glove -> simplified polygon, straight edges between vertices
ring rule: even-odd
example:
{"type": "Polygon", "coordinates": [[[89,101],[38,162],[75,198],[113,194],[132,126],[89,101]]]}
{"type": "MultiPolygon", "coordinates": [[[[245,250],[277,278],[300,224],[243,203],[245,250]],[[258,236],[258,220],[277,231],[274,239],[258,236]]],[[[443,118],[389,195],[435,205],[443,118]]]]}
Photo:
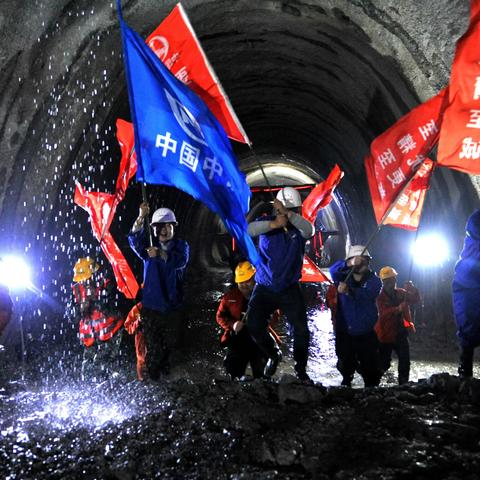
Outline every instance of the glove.
{"type": "Polygon", "coordinates": [[[233,329],[235,333],[241,332],[240,331],[245,325],[243,321],[236,321],[233,326],[233,329]]]}

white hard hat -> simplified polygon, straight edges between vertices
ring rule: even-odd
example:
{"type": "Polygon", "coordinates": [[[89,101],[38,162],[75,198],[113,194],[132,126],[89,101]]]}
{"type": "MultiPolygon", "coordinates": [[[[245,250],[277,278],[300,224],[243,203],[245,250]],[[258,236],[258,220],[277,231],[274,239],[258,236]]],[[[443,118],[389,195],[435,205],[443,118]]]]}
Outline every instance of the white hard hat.
{"type": "Polygon", "coordinates": [[[167,208],[160,208],[154,211],[151,222],[151,226],[152,225],[163,223],[173,223],[176,227],[178,224],[174,213],[171,209],[167,208]]]}
{"type": "Polygon", "coordinates": [[[345,260],[347,260],[353,257],[358,256],[363,256],[368,258],[372,258],[365,246],[361,245],[351,245],[349,249],[346,257],[345,260]]]}
{"type": "Polygon", "coordinates": [[[302,206],[302,202],[300,194],[295,188],[291,187],[284,187],[277,193],[276,199],[281,201],[286,208],[293,208],[302,206]]]}

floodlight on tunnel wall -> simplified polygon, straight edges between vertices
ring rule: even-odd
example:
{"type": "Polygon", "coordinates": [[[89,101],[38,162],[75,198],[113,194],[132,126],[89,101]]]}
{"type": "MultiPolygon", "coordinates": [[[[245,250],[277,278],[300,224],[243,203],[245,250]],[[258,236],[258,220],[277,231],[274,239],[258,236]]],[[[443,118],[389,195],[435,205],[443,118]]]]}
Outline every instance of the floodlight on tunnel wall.
{"type": "Polygon", "coordinates": [[[442,265],[449,257],[449,251],[447,242],[443,236],[437,233],[431,233],[419,236],[412,246],[412,254],[415,263],[421,266],[428,267],[433,267],[442,265]]]}
{"type": "Polygon", "coordinates": [[[2,258],[0,262],[0,283],[7,286],[12,290],[19,290],[24,288],[28,288],[32,286],[30,268],[24,260],[20,257],[12,255],[9,255],[2,258]]]}

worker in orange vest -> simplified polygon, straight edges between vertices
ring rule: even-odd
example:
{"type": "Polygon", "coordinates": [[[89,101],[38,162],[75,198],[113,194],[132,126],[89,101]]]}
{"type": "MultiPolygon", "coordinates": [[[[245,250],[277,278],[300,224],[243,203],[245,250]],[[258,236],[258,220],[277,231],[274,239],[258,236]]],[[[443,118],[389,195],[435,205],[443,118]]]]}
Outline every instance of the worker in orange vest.
{"type": "Polygon", "coordinates": [[[382,282],[382,288],[376,301],[379,314],[375,329],[380,345],[379,349],[381,370],[383,375],[390,367],[392,354],[394,350],[398,358],[398,381],[400,385],[409,381],[410,363],[410,353],[408,336],[409,332],[415,332],[415,328],[410,310],[410,305],[420,302],[420,295],[418,289],[410,282],[406,282],[403,288],[397,288],[397,271],[388,265],[379,270],[379,276],[382,282]]]}
{"type": "MultiPolygon", "coordinates": [[[[247,310],[248,302],[255,285],[255,268],[248,260],[239,263],[235,270],[235,281],[236,285],[226,292],[219,305],[216,316],[216,321],[224,330],[220,344],[228,349],[224,361],[224,366],[227,373],[233,379],[243,378],[247,367],[250,363],[253,378],[263,378],[267,357],[250,335],[244,317],[247,310]]],[[[275,339],[277,346],[280,342],[279,338],[270,325],[269,329],[270,335],[275,339]]],[[[278,314],[274,312],[274,321],[278,318],[278,314]]]]}
{"type": "Polygon", "coordinates": [[[112,362],[118,358],[121,339],[120,331],[123,325],[123,318],[114,307],[114,286],[112,281],[99,273],[99,265],[90,257],[79,258],[75,265],[72,288],[75,308],[75,317],[79,322],[79,337],[85,348],[82,366],[82,377],[84,377],[88,366],[99,364],[101,370],[106,371],[112,362]]]}

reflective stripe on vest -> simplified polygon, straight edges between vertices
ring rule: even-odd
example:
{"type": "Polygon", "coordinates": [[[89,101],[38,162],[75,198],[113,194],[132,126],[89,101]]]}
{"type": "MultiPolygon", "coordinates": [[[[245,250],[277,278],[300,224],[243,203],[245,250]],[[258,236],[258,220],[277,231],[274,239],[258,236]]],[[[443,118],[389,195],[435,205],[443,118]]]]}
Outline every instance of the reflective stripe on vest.
{"type": "Polygon", "coordinates": [[[96,332],[100,341],[108,341],[122,328],[124,319],[111,316],[106,318],[104,322],[97,324],[96,332]]]}
{"type": "Polygon", "coordinates": [[[87,347],[91,347],[94,343],[94,332],[92,327],[90,323],[86,322],[83,320],[81,320],[79,326],[79,337],[81,342],[87,347]]]}
{"type": "MultiPolygon", "coordinates": [[[[79,282],[72,285],[72,289],[74,297],[76,303],[80,304],[86,301],[88,297],[92,295],[92,293],[86,291],[92,289],[91,285],[87,286],[84,282],[79,282]]],[[[94,298],[98,300],[102,297],[102,291],[106,289],[111,280],[103,278],[98,281],[99,285],[94,286],[94,298]]]]}
{"type": "Polygon", "coordinates": [[[91,316],[93,329],[96,335],[97,339],[104,342],[110,340],[115,334],[123,325],[124,319],[114,316],[110,316],[106,317],[102,312],[98,310],[94,310],[91,316]]]}

